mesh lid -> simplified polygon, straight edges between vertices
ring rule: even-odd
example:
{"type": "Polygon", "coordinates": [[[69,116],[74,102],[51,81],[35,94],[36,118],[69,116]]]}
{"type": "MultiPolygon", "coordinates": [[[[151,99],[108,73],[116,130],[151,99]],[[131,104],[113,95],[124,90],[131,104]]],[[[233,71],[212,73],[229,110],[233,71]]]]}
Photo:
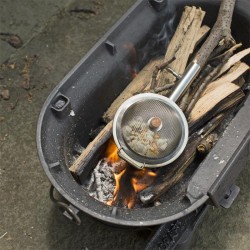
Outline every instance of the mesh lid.
{"type": "Polygon", "coordinates": [[[131,98],[122,105],[117,115],[116,131],[117,139],[124,151],[134,159],[134,160],[145,163],[149,162],[156,163],[164,162],[175,154],[182,145],[185,137],[183,121],[183,117],[185,118],[176,104],[172,102],[167,98],[154,94],[141,94],[131,98]]]}
{"type": "Polygon", "coordinates": [[[175,111],[170,107],[160,101],[156,100],[145,100],[133,104],[125,112],[121,122],[122,128],[122,132],[123,138],[128,147],[134,152],[147,158],[162,158],[174,151],[178,147],[182,134],[180,120],[175,111]]]}

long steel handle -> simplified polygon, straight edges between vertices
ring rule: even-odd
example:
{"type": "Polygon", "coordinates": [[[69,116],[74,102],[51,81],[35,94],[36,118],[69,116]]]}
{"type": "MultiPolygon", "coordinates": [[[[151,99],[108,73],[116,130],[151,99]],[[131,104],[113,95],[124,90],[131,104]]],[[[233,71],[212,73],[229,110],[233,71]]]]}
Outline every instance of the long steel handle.
{"type": "Polygon", "coordinates": [[[176,87],[173,92],[169,98],[175,102],[176,102],[181,98],[185,91],[192,82],[200,70],[200,65],[195,62],[193,62],[189,64],[185,71],[180,80],[177,81],[176,87]]]}

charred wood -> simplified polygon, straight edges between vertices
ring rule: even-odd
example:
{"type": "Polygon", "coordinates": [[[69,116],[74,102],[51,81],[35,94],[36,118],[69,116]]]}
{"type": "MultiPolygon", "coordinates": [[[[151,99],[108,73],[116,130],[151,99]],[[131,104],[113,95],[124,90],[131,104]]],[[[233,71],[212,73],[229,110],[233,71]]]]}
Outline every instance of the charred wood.
{"type": "Polygon", "coordinates": [[[77,177],[79,177],[82,173],[84,169],[89,162],[94,156],[100,148],[103,144],[104,145],[111,136],[112,134],[112,128],[113,122],[111,121],[106,125],[100,133],[96,136],[94,140],[90,142],[86,148],[76,160],[73,164],[69,169],[73,175],[74,174],[77,177]]]}
{"type": "Polygon", "coordinates": [[[197,147],[203,139],[206,136],[212,132],[221,122],[225,117],[222,113],[214,118],[206,125],[199,131],[190,136],[189,141],[184,151],[180,157],[174,162],[165,167],[160,169],[157,173],[157,178],[155,182],[149,187],[140,192],[140,199],[143,204],[148,204],[152,203],[157,200],[160,196],[172,187],[181,180],[183,176],[185,171],[195,159],[197,152],[197,147]]]}

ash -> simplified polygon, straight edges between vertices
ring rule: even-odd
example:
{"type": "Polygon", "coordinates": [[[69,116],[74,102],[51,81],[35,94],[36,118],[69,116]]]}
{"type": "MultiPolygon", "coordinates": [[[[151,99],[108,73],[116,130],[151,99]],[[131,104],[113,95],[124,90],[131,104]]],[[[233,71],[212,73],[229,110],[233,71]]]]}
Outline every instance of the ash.
{"type": "Polygon", "coordinates": [[[92,172],[88,183],[87,184],[87,189],[89,192],[90,196],[91,196],[100,201],[105,203],[108,201],[113,200],[113,195],[115,187],[115,182],[112,165],[109,163],[104,159],[100,160],[95,168],[92,172]]]}

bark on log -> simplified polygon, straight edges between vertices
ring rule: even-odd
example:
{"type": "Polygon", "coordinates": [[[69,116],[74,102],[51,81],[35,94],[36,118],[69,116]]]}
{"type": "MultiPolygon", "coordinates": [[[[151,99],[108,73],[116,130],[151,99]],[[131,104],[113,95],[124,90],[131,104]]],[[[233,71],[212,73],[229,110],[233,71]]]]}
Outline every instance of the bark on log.
{"type": "MultiPolygon", "coordinates": [[[[190,7],[186,6],[181,18],[180,22],[172,39],[168,47],[165,57],[164,61],[168,61],[175,56],[176,60],[169,65],[173,70],[179,74],[182,74],[186,68],[189,57],[193,52],[194,49],[197,42],[201,38],[199,32],[205,13],[205,12],[195,7],[190,7]]],[[[161,87],[167,84],[175,82],[176,78],[170,73],[166,69],[158,73],[157,80],[157,87],[161,87]]]]}
{"type": "Polygon", "coordinates": [[[73,164],[69,169],[73,175],[74,174],[76,176],[80,176],[84,168],[84,167],[92,158],[103,144],[107,142],[107,140],[111,137],[112,133],[112,129],[113,121],[110,121],[104,128],[96,137],[93,141],[90,142],[86,148],[76,160],[73,164]]]}
{"type": "Polygon", "coordinates": [[[200,142],[197,147],[197,151],[201,154],[206,155],[204,154],[208,154],[214,145],[218,140],[218,134],[214,133],[213,133],[209,135],[200,142]]]}
{"type": "Polygon", "coordinates": [[[219,43],[223,38],[227,40],[227,39],[231,40],[232,39],[231,32],[231,25],[233,12],[236,0],[222,0],[221,3],[217,19],[211,31],[209,36],[204,43],[201,48],[197,53],[195,61],[202,67],[204,66],[206,62],[210,55],[219,43]]]}

